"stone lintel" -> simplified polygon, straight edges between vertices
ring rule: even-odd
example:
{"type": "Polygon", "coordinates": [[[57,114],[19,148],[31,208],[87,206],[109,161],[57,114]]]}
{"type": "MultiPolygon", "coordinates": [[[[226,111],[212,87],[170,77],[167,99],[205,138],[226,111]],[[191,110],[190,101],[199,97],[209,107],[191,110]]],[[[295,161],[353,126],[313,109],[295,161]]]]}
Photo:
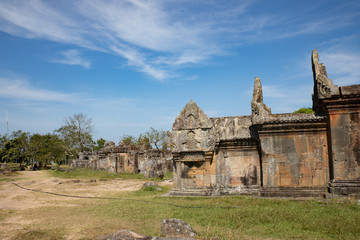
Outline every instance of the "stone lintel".
{"type": "Polygon", "coordinates": [[[218,149],[237,150],[242,150],[244,151],[257,149],[257,139],[251,138],[245,138],[247,139],[242,139],[226,140],[222,140],[217,144],[216,148],[218,149]]]}
{"type": "Polygon", "coordinates": [[[275,122],[268,123],[264,123],[264,124],[257,127],[259,135],[283,134],[300,133],[316,133],[320,131],[326,131],[327,129],[326,121],[323,119],[318,119],[318,120],[311,122],[285,122],[273,123],[275,122]]]}
{"type": "Polygon", "coordinates": [[[326,99],[321,102],[326,108],[327,110],[329,115],[345,113],[352,113],[359,112],[360,108],[360,95],[359,97],[353,98],[346,98],[330,99],[326,99]]]}
{"type": "Polygon", "coordinates": [[[198,152],[187,152],[173,153],[173,160],[179,162],[199,162],[212,161],[213,157],[213,151],[208,151],[204,152],[200,151],[198,152]]]}

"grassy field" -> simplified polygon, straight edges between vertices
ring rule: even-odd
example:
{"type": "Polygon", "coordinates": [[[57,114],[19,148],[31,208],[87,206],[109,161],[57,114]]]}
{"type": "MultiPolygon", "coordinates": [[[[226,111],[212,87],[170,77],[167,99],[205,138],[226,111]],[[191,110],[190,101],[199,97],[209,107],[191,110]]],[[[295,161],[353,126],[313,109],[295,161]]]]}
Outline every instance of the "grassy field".
{"type": "MultiPolygon", "coordinates": [[[[146,191],[142,190],[128,191],[110,191],[102,194],[103,197],[111,197],[119,199],[89,199],[55,198],[48,199],[41,193],[30,193],[34,201],[44,200],[52,205],[21,210],[0,209],[0,222],[7,223],[6,219],[11,219],[21,215],[22,221],[28,221],[22,229],[16,230],[10,239],[90,239],[113,232],[119,229],[128,229],[143,234],[153,236],[160,236],[161,220],[165,218],[179,218],[190,224],[199,234],[199,239],[245,239],[360,239],[360,207],[356,202],[335,200],[335,199],[326,201],[310,200],[303,201],[278,199],[269,199],[239,196],[213,197],[162,197],[172,186],[163,186],[161,191],[146,191]]],[[[104,175],[89,175],[77,172],[75,178],[74,172],[62,173],[47,171],[48,176],[69,177],[78,179],[95,178],[104,178],[104,175]]],[[[124,179],[110,181],[143,181],[140,176],[133,175],[128,178],[117,176],[112,179],[124,179]]],[[[26,194],[13,201],[27,201],[32,200],[26,194]]],[[[100,184],[107,184],[106,180],[100,184]]],[[[9,184],[8,181],[1,184],[9,184]]],[[[0,190],[5,186],[1,185],[0,190]]]]}

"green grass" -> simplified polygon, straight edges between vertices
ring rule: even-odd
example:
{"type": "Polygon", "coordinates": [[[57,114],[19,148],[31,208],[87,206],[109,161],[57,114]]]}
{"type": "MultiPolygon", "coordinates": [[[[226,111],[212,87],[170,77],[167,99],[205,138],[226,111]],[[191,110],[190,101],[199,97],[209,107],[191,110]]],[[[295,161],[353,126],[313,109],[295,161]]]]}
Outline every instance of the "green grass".
{"type": "Polygon", "coordinates": [[[120,178],[125,180],[130,179],[136,179],[150,181],[162,181],[165,179],[170,179],[173,177],[172,173],[167,173],[164,177],[164,179],[152,178],[145,178],[144,175],[140,174],[124,173],[114,173],[106,171],[100,170],[95,170],[83,168],[78,168],[62,167],[64,171],[56,170],[50,170],[52,176],[62,178],[81,178],[86,179],[84,178],[101,179],[111,179],[120,178]]]}
{"type": "Polygon", "coordinates": [[[27,230],[25,230],[21,232],[20,232],[12,239],[23,240],[36,240],[40,239],[47,240],[58,240],[67,239],[62,235],[64,235],[63,232],[60,231],[56,229],[45,229],[41,228],[43,229],[27,230]]]}
{"type": "MultiPolygon", "coordinates": [[[[105,197],[115,197],[120,199],[84,199],[62,198],[48,200],[52,206],[33,208],[21,211],[15,210],[0,210],[0,221],[20,214],[24,220],[31,219],[32,221],[25,230],[18,233],[14,239],[56,239],[65,239],[75,234],[75,239],[94,239],[99,236],[109,234],[120,229],[127,229],[149,236],[161,236],[161,220],[167,218],[178,218],[190,224],[194,230],[198,232],[200,239],[208,239],[217,237],[221,239],[360,239],[360,205],[354,202],[337,199],[320,201],[316,200],[307,200],[299,201],[284,199],[271,199],[240,196],[206,197],[166,197],[162,195],[170,190],[170,186],[162,186],[161,192],[154,189],[142,189],[132,192],[117,192],[116,190],[106,193],[105,197]]],[[[74,171],[64,172],[51,171],[52,174],[64,174],[60,177],[81,178],[106,178],[106,176],[115,177],[137,179],[133,174],[114,174],[83,169],[75,169],[74,171]]],[[[35,193],[43,202],[47,195],[35,193]]]]}
{"type": "MultiPolygon", "coordinates": [[[[50,207],[43,209],[47,216],[56,216],[63,221],[43,220],[47,223],[41,227],[47,229],[52,225],[51,221],[59,227],[65,228],[62,222],[80,222],[86,219],[83,224],[87,224],[87,238],[92,239],[102,234],[104,235],[125,228],[143,234],[151,236],[161,236],[160,228],[162,219],[169,218],[179,218],[190,224],[199,235],[200,239],[207,239],[217,237],[221,239],[360,239],[360,207],[356,203],[331,201],[327,202],[266,199],[238,196],[214,197],[162,197],[160,196],[170,188],[165,188],[162,192],[141,190],[129,193],[111,194],[124,200],[82,200],[81,205],[74,207],[62,207],[60,211],[50,207]]],[[[28,210],[34,214],[39,214],[39,210],[28,210]]],[[[80,201],[74,199],[74,203],[80,201]]]]}
{"type": "Polygon", "coordinates": [[[115,220],[120,218],[129,224],[134,222],[133,230],[150,235],[159,235],[159,225],[164,218],[178,218],[187,222],[199,233],[202,238],[206,238],[218,236],[222,239],[263,238],[274,238],[323,239],[360,239],[360,207],[354,203],[303,201],[260,199],[249,197],[238,197],[184,198],[160,197],[160,193],[141,190],[126,196],[133,199],[151,201],[155,203],[136,202],[131,200],[123,201],[101,201],[91,209],[92,214],[115,220]],[[170,206],[162,203],[181,205],[185,207],[170,206]],[[189,208],[191,207],[202,207],[200,208],[189,208]],[[226,208],[228,206],[236,208],[226,208]]]}

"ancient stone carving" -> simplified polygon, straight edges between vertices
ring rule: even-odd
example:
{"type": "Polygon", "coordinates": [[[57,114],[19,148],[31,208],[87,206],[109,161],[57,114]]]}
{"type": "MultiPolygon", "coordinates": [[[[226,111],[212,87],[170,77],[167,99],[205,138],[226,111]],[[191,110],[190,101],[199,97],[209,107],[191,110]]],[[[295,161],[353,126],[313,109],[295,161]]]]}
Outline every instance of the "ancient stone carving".
{"type": "Polygon", "coordinates": [[[171,132],[168,132],[168,145],[173,152],[185,152],[208,151],[213,151],[215,146],[216,138],[216,133],[213,126],[213,123],[209,117],[198,107],[196,103],[191,100],[184,108],[176,119],[171,132]]]}
{"type": "Polygon", "coordinates": [[[268,120],[269,119],[271,114],[271,110],[269,106],[268,108],[263,102],[263,98],[262,87],[261,82],[259,77],[256,77],[254,82],[254,86],[253,97],[251,104],[252,112],[252,123],[255,124],[261,124],[268,120]]]}
{"type": "Polygon", "coordinates": [[[174,124],[173,125],[173,130],[188,130],[201,128],[204,129],[212,128],[212,124],[210,119],[203,112],[192,99],[190,101],[184,108],[176,119],[174,124]]]}
{"type": "Polygon", "coordinates": [[[205,151],[213,151],[216,141],[216,135],[215,131],[212,127],[211,129],[204,129],[206,130],[200,129],[188,130],[174,131],[168,132],[168,139],[167,137],[168,145],[172,152],[181,152],[186,151],[184,152],[205,151]]]}
{"type": "Polygon", "coordinates": [[[327,78],[325,66],[319,63],[319,58],[315,49],[312,57],[314,76],[314,98],[317,102],[316,114],[310,113],[286,113],[272,114],[271,109],[263,103],[263,96],[261,83],[259,78],[255,78],[253,98],[251,103],[252,111],[252,116],[241,116],[208,118],[197,106],[194,102],[190,101],[182,111],[173,126],[173,130],[168,133],[168,141],[174,157],[174,187],[170,194],[177,195],[211,195],[234,194],[256,194],[261,196],[296,197],[314,197],[323,196],[327,192],[346,195],[353,194],[360,196],[360,124],[360,85],[344,86],[338,88],[327,78]],[[319,115],[319,110],[323,110],[324,115],[319,115]]]}
{"type": "Polygon", "coordinates": [[[187,145],[185,146],[189,149],[198,149],[199,147],[200,142],[199,141],[195,139],[195,132],[193,131],[189,131],[187,135],[187,137],[186,142],[182,143],[187,145]]]}
{"type": "Polygon", "coordinates": [[[339,93],[339,88],[338,86],[333,84],[332,80],[327,77],[327,73],[326,71],[325,64],[321,63],[319,63],[319,56],[317,52],[317,50],[313,50],[312,53],[312,67],[314,79],[314,95],[315,95],[320,99],[331,97],[333,95],[338,95],[339,93]]]}
{"type": "Polygon", "coordinates": [[[205,161],[204,155],[200,153],[186,153],[188,154],[184,154],[181,158],[181,161],[190,161],[192,162],[197,161],[205,161]]]}
{"type": "Polygon", "coordinates": [[[326,71],[325,64],[321,63],[319,63],[319,56],[317,50],[313,50],[312,53],[312,67],[314,83],[313,105],[313,109],[316,113],[318,115],[325,115],[325,110],[320,106],[319,101],[321,99],[330,98],[328,97],[339,95],[339,88],[338,86],[333,84],[332,80],[327,77],[327,73],[326,71]]]}

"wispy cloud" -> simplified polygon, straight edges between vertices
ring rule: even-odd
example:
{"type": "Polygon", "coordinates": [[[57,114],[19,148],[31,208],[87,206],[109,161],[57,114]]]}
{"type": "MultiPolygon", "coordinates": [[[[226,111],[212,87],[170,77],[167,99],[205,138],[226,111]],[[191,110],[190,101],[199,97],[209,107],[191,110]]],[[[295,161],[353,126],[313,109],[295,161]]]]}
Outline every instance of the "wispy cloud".
{"type": "Polygon", "coordinates": [[[23,99],[27,100],[46,101],[52,101],[69,103],[74,101],[74,95],[53,91],[34,87],[29,84],[26,80],[7,78],[0,78],[0,97],[5,98],[23,99]]]}
{"type": "Polygon", "coordinates": [[[91,64],[91,62],[83,58],[78,50],[76,50],[72,49],[67,51],[61,52],[62,57],[61,58],[53,59],[50,61],[57,63],[72,65],[79,65],[85,68],[90,68],[91,64]]]}
{"type": "MultiPolygon", "coordinates": [[[[148,0],[100,1],[91,0],[63,1],[44,1],[38,0],[20,1],[0,1],[0,30],[16,36],[31,38],[39,38],[73,45],[117,55],[127,60],[128,66],[145,73],[160,81],[164,80],[173,76],[173,72],[182,67],[203,63],[213,56],[225,54],[232,46],[262,41],[267,41],[282,38],[288,38],[304,34],[331,31],[347,24],[351,24],[351,13],[347,16],[310,14],[311,17],[299,18],[292,20],[292,16],[275,12],[271,14],[262,12],[254,15],[252,9],[258,7],[256,1],[230,1],[226,2],[208,1],[176,1],[168,0],[152,1],[148,0]]],[[[59,63],[80,65],[86,68],[91,66],[89,62],[80,57],[79,53],[73,52],[66,52],[59,63]]]]}
{"type": "Polygon", "coordinates": [[[343,85],[360,84],[360,58],[359,54],[347,52],[326,52],[320,55],[321,59],[321,62],[324,62],[328,73],[328,77],[333,79],[334,83],[339,85],[343,85]]]}

